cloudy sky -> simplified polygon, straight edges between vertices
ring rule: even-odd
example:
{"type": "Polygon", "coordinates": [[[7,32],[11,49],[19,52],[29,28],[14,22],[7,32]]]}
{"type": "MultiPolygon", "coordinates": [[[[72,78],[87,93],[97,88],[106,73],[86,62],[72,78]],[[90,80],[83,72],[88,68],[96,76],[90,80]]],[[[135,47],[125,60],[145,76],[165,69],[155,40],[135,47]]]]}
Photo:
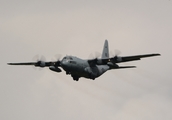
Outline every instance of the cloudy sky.
{"type": "Polygon", "coordinates": [[[59,120],[91,120],[95,119],[104,120],[112,120],[116,119],[121,120],[172,120],[172,58],[171,54],[172,48],[172,0],[146,0],[142,1],[134,0],[105,0],[100,1],[96,0],[92,1],[76,0],[71,1],[57,0],[31,0],[27,1],[17,0],[0,0],[0,52],[1,58],[0,67],[0,119],[5,120],[59,120]],[[91,53],[101,52],[105,39],[108,39],[109,43],[110,51],[117,49],[121,51],[121,56],[154,53],[159,53],[163,56],[159,57],[147,58],[140,61],[126,63],[123,65],[137,65],[136,69],[115,70],[109,71],[94,81],[81,77],[79,82],[73,81],[71,77],[65,75],[65,72],[59,74],[51,71],[47,68],[40,70],[35,69],[29,66],[9,66],[5,63],[12,62],[24,62],[33,61],[32,58],[37,54],[45,56],[47,61],[54,59],[56,54],[68,55],[72,55],[87,59],[91,53]]]}

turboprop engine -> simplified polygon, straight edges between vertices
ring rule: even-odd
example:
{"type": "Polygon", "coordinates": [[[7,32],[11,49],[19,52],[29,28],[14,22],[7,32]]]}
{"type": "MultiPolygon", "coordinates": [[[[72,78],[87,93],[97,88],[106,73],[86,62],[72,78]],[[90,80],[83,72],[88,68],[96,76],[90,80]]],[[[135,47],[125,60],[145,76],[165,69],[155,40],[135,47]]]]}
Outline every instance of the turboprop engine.
{"type": "Polygon", "coordinates": [[[37,67],[45,67],[46,65],[44,61],[39,61],[34,65],[37,67]]]}

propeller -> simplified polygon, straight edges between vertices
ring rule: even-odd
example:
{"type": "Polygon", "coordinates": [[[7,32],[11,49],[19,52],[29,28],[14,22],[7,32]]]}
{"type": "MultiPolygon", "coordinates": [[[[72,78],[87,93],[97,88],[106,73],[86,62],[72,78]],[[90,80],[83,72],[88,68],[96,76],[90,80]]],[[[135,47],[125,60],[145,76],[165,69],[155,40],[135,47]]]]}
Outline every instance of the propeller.
{"type": "Polygon", "coordinates": [[[63,55],[60,54],[56,54],[55,56],[56,60],[55,64],[53,65],[57,67],[60,66],[61,60],[61,56],[63,55]]]}
{"type": "Polygon", "coordinates": [[[46,59],[44,56],[35,55],[33,58],[34,61],[38,61],[35,63],[35,67],[45,67],[46,65],[46,61],[45,63],[46,59]]]}
{"type": "Polygon", "coordinates": [[[98,52],[95,52],[95,54],[92,53],[89,55],[89,59],[97,59],[102,55],[98,52]]]}
{"type": "Polygon", "coordinates": [[[112,57],[119,56],[121,53],[121,51],[120,51],[116,49],[115,49],[113,53],[111,50],[110,54],[112,57]]]}
{"type": "Polygon", "coordinates": [[[112,56],[111,61],[115,63],[118,62],[122,61],[121,60],[121,57],[119,56],[121,53],[121,51],[120,51],[116,49],[116,50],[113,51],[115,52],[110,52],[111,56],[112,56]]]}
{"type": "Polygon", "coordinates": [[[98,58],[99,58],[101,54],[99,52],[95,52],[95,53],[93,56],[92,52],[89,56],[90,61],[89,59],[88,61],[91,66],[93,66],[98,63],[98,58]]]}
{"type": "Polygon", "coordinates": [[[58,62],[61,58],[63,56],[60,54],[56,54],[55,57],[58,62]]]}

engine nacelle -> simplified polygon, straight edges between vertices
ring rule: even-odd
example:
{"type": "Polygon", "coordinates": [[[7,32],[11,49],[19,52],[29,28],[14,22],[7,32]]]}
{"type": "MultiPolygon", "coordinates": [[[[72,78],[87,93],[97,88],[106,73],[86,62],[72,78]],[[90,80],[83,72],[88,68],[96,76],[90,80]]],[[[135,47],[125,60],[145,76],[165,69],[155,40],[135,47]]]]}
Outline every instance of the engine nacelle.
{"type": "Polygon", "coordinates": [[[122,61],[122,57],[117,57],[117,62],[121,62],[122,61]]]}
{"type": "Polygon", "coordinates": [[[56,72],[61,72],[61,69],[57,67],[53,66],[50,66],[49,69],[56,72]]]}
{"type": "Polygon", "coordinates": [[[117,63],[122,61],[122,57],[116,56],[113,58],[109,60],[113,63],[117,63]]]}
{"type": "Polygon", "coordinates": [[[38,61],[35,65],[35,67],[45,67],[46,65],[47,64],[43,61],[38,61]]]}
{"type": "Polygon", "coordinates": [[[40,67],[45,67],[45,62],[41,61],[40,62],[40,67]]]}

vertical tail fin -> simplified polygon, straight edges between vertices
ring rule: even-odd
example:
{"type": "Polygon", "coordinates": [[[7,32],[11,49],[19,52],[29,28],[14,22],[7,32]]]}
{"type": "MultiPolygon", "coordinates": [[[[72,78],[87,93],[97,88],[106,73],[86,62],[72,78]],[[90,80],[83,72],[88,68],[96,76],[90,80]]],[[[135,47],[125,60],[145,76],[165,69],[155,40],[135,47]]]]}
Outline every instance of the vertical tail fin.
{"type": "Polygon", "coordinates": [[[102,59],[108,59],[109,57],[109,53],[108,42],[109,41],[105,40],[103,49],[102,54],[102,59]]]}

